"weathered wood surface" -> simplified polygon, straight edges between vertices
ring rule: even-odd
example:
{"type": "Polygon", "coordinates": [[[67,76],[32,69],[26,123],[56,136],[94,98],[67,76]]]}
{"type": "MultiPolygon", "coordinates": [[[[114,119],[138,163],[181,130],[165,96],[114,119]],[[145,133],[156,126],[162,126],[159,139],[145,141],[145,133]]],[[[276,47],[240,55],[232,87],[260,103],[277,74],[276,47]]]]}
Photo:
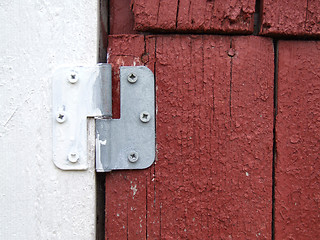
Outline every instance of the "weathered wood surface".
{"type": "Polygon", "coordinates": [[[301,0],[297,1],[287,0],[263,0],[263,14],[262,19],[261,34],[277,36],[310,36],[320,38],[320,0],[301,0]]]}
{"type": "Polygon", "coordinates": [[[132,11],[131,0],[109,0],[109,24],[109,33],[110,35],[121,34],[133,34],[137,32],[135,31],[134,30],[134,16],[132,11]]]}
{"type": "Polygon", "coordinates": [[[160,31],[199,32],[238,33],[253,33],[253,14],[255,10],[255,0],[242,0],[238,1],[230,0],[217,0],[213,1],[203,0],[177,0],[173,1],[169,0],[133,0],[133,9],[135,24],[135,29],[139,31],[160,31]]]}
{"type": "Polygon", "coordinates": [[[320,233],[320,57],[320,42],[290,41],[279,41],[279,68],[278,91],[278,111],[276,129],[277,149],[277,153],[275,177],[276,181],[275,202],[275,239],[319,239],[320,233]]]}
{"type": "MultiPolygon", "coordinates": [[[[273,48],[271,39],[254,37],[204,36],[159,36],[124,35],[109,37],[109,60],[117,77],[119,65],[146,65],[154,71],[156,79],[157,125],[157,162],[149,169],[138,171],[120,171],[108,173],[106,179],[106,239],[271,239],[271,234],[273,115],[273,48]]],[[[115,84],[114,98],[117,94],[119,84],[115,84]]],[[[115,101],[114,108],[119,107],[119,102],[115,101]]]]}

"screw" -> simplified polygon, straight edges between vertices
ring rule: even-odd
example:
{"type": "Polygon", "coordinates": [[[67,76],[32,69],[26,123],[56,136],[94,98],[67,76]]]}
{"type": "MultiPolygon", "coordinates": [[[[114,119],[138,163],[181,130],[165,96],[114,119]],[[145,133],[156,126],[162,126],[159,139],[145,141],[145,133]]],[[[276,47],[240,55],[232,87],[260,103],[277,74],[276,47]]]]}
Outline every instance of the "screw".
{"type": "Polygon", "coordinates": [[[134,83],[138,80],[138,76],[134,73],[130,73],[128,76],[127,80],[131,83],[134,83]]]}
{"type": "Polygon", "coordinates": [[[141,113],[140,114],[140,120],[145,123],[149,122],[151,117],[149,113],[150,112],[144,111],[141,113]]]}
{"type": "Polygon", "coordinates": [[[71,152],[73,153],[69,153],[68,156],[68,160],[73,163],[76,163],[79,159],[79,155],[77,153],[71,152]]]}
{"type": "Polygon", "coordinates": [[[58,111],[56,117],[56,121],[60,123],[61,123],[65,122],[67,118],[66,113],[65,111],[58,111]]]}
{"type": "Polygon", "coordinates": [[[236,53],[235,50],[236,49],[230,48],[227,53],[229,57],[234,57],[236,53]]]}
{"type": "Polygon", "coordinates": [[[131,151],[128,155],[127,157],[128,159],[131,163],[136,163],[134,162],[138,161],[139,156],[137,152],[135,151],[131,151]]]}
{"type": "Polygon", "coordinates": [[[68,77],[68,81],[73,84],[77,82],[79,79],[77,73],[78,72],[72,71],[68,77]]]}

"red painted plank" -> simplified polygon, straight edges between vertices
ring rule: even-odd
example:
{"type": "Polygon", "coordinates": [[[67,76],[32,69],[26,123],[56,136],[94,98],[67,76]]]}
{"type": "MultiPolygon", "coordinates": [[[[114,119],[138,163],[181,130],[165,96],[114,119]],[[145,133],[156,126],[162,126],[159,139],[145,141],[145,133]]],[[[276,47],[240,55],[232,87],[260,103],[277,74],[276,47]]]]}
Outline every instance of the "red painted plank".
{"type": "MultiPolygon", "coordinates": [[[[147,206],[146,201],[148,192],[147,191],[148,181],[152,181],[148,176],[151,169],[136,171],[125,171],[108,173],[106,177],[106,210],[105,227],[106,239],[143,239],[146,237],[147,225],[147,213],[146,215],[147,206]]],[[[109,45],[108,52],[109,56],[108,61],[112,65],[113,77],[113,114],[114,118],[120,118],[119,79],[119,66],[125,66],[144,65],[148,63],[149,59],[153,60],[154,46],[154,40],[151,39],[147,44],[143,35],[123,35],[121,36],[114,36],[109,38],[109,45]],[[145,51],[150,47],[151,49],[153,43],[153,52],[149,54],[145,51]]],[[[153,63],[148,67],[153,70],[153,63]]]]}
{"type": "Polygon", "coordinates": [[[110,0],[109,3],[109,14],[110,24],[109,22],[110,30],[110,34],[132,34],[136,33],[134,30],[134,17],[132,11],[131,0],[110,0]]]}
{"type": "Polygon", "coordinates": [[[297,1],[285,0],[263,0],[263,12],[262,21],[261,34],[265,35],[282,36],[307,36],[320,37],[320,0],[301,0],[297,1]]]}
{"type": "Polygon", "coordinates": [[[272,163],[273,94],[273,49],[271,40],[257,37],[183,36],[174,35],[153,37],[133,36],[109,36],[109,47],[110,61],[114,67],[124,64],[141,64],[141,56],[155,72],[157,89],[157,163],[147,170],[134,172],[130,171],[114,172],[108,175],[106,181],[106,239],[254,239],[271,239],[272,163]],[[133,199],[132,192],[135,185],[140,194],[133,199]],[[131,212],[129,206],[135,206],[137,212],[131,212]],[[145,223],[139,228],[141,219],[145,223]],[[135,231],[134,225],[140,230],[135,231]]]}
{"type": "Polygon", "coordinates": [[[199,32],[239,33],[253,33],[253,15],[255,8],[255,0],[242,0],[238,1],[228,0],[218,0],[214,1],[202,0],[177,0],[173,1],[165,0],[133,0],[133,9],[135,24],[135,29],[139,31],[160,31],[199,32]]]}
{"type": "Polygon", "coordinates": [[[320,56],[320,42],[290,41],[279,41],[279,68],[278,91],[278,111],[276,127],[277,144],[276,179],[275,204],[275,227],[276,239],[297,239],[301,240],[308,239],[319,239],[320,233],[320,143],[320,56]]]}

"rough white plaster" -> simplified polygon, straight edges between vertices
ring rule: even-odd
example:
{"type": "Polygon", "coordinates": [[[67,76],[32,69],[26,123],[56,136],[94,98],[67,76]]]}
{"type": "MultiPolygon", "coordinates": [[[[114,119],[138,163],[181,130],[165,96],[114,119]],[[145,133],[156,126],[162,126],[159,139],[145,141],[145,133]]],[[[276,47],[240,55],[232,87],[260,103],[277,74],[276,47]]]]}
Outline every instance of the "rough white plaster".
{"type": "Polygon", "coordinates": [[[94,164],[91,158],[89,170],[85,171],[62,171],[55,167],[52,161],[51,94],[51,76],[54,69],[62,65],[95,65],[97,57],[97,1],[75,0],[13,0],[0,2],[0,22],[1,26],[0,43],[0,193],[0,239],[31,239],[61,239],[65,240],[76,239],[95,239],[95,185],[94,164]]]}

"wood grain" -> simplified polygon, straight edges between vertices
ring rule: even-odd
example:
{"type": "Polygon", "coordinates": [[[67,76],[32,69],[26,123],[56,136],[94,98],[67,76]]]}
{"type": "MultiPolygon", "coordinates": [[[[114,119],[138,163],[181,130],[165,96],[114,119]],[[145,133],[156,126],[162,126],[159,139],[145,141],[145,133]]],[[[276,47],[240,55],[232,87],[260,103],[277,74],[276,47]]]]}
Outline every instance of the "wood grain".
{"type": "Polygon", "coordinates": [[[297,1],[283,0],[263,0],[263,12],[262,19],[261,34],[265,35],[274,36],[301,36],[299,37],[308,36],[318,38],[320,37],[320,21],[319,17],[320,13],[320,0],[301,0],[297,1]]]}
{"type": "Polygon", "coordinates": [[[276,170],[275,174],[276,180],[275,203],[275,227],[276,239],[319,239],[320,233],[320,153],[320,62],[319,58],[320,50],[320,46],[319,42],[291,41],[279,41],[279,68],[278,91],[278,111],[276,129],[277,149],[276,170]]]}
{"type": "Polygon", "coordinates": [[[267,239],[271,238],[273,111],[273,48],[271,39],[255,37],[204,36],[158,36],[124,35],[109,37],[109,61],[113,66],[113,71],[117,71],[118,65],[146,65],[154,71],[156,79],[157,115],[156,123],[157,151],[156,163],[150,168],[142,171],[120,171],[107,174],[106,181],[106,239],[267,239]]]}
{"type": "Polygon", "coordinates": [[[255,10],[255,0],[242,0],[238,1],[228,0],[214,0],[216,1],[200,0],[195,1],[189,0],[177,0],[173,1],[167,0],[133,0],[133,10],[135,22],[135,29],[138,31],[155,31],[166,32],[170,31],[187,32],[196,32],[241,33],[253,33],[253,14],[255,10]]]}

